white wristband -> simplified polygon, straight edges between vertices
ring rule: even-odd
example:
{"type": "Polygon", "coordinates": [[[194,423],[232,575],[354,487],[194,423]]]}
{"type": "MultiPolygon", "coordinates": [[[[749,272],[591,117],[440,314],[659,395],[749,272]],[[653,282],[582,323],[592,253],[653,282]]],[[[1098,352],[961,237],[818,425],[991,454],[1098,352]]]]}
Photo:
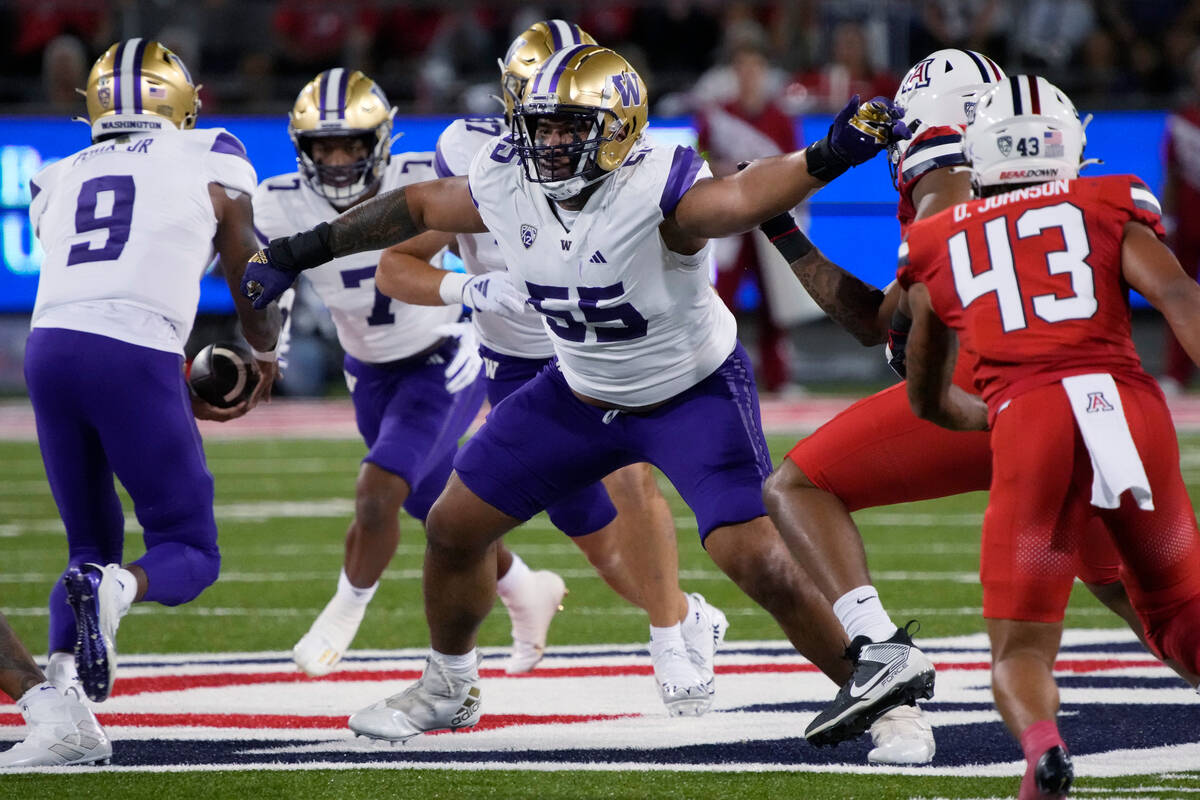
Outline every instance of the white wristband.
{"type": "Polygon", "coordinates": [[[279,357],[278,352],[278,345],[276,348],[266,352],[257,351],[252,346],[250,349],[253,356],[257,361],[270,362],[277,362],[279,357]]]}
{"type": "Polygon", "coordinates": [[[439,286],[439,295],[445,305],[458,305],[462,303],[464,287],[471,277],[465,273],[447,272],[439,286]]]}

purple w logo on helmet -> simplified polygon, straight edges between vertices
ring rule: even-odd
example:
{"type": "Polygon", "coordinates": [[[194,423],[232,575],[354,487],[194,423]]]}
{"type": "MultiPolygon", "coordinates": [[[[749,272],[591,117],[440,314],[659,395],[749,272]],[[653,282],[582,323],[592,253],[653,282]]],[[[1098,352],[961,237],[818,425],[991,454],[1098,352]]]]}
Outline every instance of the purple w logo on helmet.
{"type": "Polygon", "coordinates": [[[623,72],[612,76],[612,80],[613,84],[621,98],[622,104],[625,106],[641,104],[641,89],[637,74],[623,72]]]}

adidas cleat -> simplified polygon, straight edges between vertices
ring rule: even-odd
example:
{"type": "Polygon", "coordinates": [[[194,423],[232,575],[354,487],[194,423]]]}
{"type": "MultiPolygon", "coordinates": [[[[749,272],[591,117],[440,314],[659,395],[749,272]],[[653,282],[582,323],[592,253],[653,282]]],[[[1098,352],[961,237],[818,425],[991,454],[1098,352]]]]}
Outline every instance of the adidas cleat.
{"type": "Polygon", "coordinates": [[[39,703],[34,709],[29,702],[20,702],[20,708],[29,730],[26,738],[0,754],[0,769],[9,768],[90,764],[108,764],[112,755],[111,743],[91,711],[74,695],[63,697],[48,683],[31,691],[47,691],[56,694],[51,703],[39,703]]]}
{"type": "Polygon", "coordinates": [[[348,725],[354,733],[368,738],[402,743],[424,732],[472,727],[479,721],[481,709],[479,681],[477,667],[472,677],[463,677],[450,673],[440,659],[430,655],[421,678],[402,692],[375,703],[357,712],[349,718],[348,725]]]}
{"type": "Polygon", "coordinates": [[[874,748],[868,752],[868,762],[872,764],[905,765],[921,765],[931,762],[936,751],[936,745],[931,726],[919,706],[901,705],[887,711],[870,726],[870,733],[874,748]]]}
{"type": "Polygon", "coordinates": [[[115,635],[122,615],[120,589],[115,573],[120,567],[116,564],[102,566],[95,564],[87,564],[69,568],[63,578],[67,593],[67,600],[74,614],[77,630],[75,657],[77,671],[87,697],[96,702],[103,702],[111,692],[117,666],[115,635]]]}
{"type": "Polygon", "coordinates": [[[864,637],[856,637],[846,652],[855,665],[851,679],[840,689],[833,702],[817,715],[804,732],[808,741],[816,747],[834,745],[862,734],[887,711],[901,705],[913,705],[917,699],[933,697],[935,673],[933,663],[912,643],[907,626],[898,630],[890,639],[875,643],[864,637]]]}
{"type": "Polygon", "coordinates": [[[696,666],[705,682],[709,695],[715,692],[714,664],[715,654],[723,641],[729,626],[726,616],[721,610],[711,605],[698,593],[689,593],[688,598],[688,614],[681,623],[681,629],[689,659],[696,666]]]}
{"type": "Polygon", "coordinates": [[[345,608],[335,596],[327,605],[306,633],[292,649],[292,658],[298,668],[311,677],[321,677],[334,672],[349,649],[365,614],[365,607],[345,608]]]}
{"type": "Polygon", "coordinates": [[[662,643],[651,641],[650,646],[655,682],[662,700],[670,716],[700,716],[708,711],[713,701],[712,679],[705,679],[696,665],[690,658],[685,646],[675,641],[662,643]]]}
{"type": "Polygon", "coordinates": [[[507,608],[512,624],[513,647],[505,669],[508,674],[530,673],[543,658],[550,625],[556,613],[563,609],[562,602],[567,590],[561,577],[553,572],[545,570],[532,571],[517,592],[502,600],[507,608]]]}

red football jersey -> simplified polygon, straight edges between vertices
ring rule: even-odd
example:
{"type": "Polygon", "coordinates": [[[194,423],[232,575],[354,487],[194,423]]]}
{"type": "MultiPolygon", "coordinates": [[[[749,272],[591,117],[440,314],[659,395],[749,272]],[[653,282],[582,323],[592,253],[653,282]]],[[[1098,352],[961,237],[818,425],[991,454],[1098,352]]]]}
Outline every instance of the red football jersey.
{"type": "Polygon", "coordinates": [[[1031,388],[1051,383],[1070,375],[1097,372],[1118,373],[1138,381],[1154,382],[1143,370],[1131,338],[1128,290],[1121,273],[1121,246],[1126,222],[1141,221],[1162,237],[1159,202],[1142,181],[1130,174],[1055,181],[957,205],[912,226],[900,252],[899,278],[905,289],[918,282],[927,286],[936,314],[959,334],[961,344],[979,357],[974,379],[993,415],[1006,401],[1031,388]]]}

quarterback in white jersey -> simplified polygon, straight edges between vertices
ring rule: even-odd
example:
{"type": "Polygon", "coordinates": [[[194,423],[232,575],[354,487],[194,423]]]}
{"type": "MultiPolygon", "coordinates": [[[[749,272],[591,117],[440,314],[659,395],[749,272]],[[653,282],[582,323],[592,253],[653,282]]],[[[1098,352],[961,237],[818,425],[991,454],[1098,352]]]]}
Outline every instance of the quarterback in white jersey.
{"type": "MultiPolygon", "coordinates": [[[[761,493],[770,465],[749,360],[733,334],[733,322],[696,267],[709,238],[740,233],[794,205],[845,169],[869,159],[904,130],[890,101],[851,102],[837,115],[827,137],[803,151],[764,160],[735,175],[712,179],[693,149],[644,148],[647,97],[640,77],[622,56],[603,48],[581,44],[553,54],[528,82],[514,116],[514,134],[476,156],[468,178],[447,178],[374,199],[325,226],[275,241],[250,264],[242,288],[261,305],[290,285],[297,272],[357,249],[406,239],[424,230],[494,233],[510,267],[546,319],[560,367],[545,370],[499,405],[454,460],[455,473],[427,518],[426,585],[446,586],[449,591],[425,597],[433,650],[422,679],[401,694],[367,708],[350,718],[352,730],[382,739],[405,739],[423,731],[474,725],[480,714],[475,634],[495,594],[490,567],[494,539],[559,498],[630,462],[649,461],[660,468],[695,512],[701,540],[717,565],[776,618],[795,645],[839,685],[851,675],[844,630],[766,516],[761,493]]],[[[867,718],[899,702],[881,697],[882,705],[857,711],[867,718]]]]}
{"type": "MultiPolygon", "coordinates": [[[[308,274],[313,287],[330,310],[345,355],[344,368],[360,431],[368,447],[356,486],[356,512],[347,534],[345,559],[336,594],[292,652],[298,668],[315,677],[333,671],[352,642],[380,578],[399,542],[399,508],[422,521],[448,478],[458,441],[479,411],[484,389],[478,378],[480,363],[470,323],[457,323],[461,308],[418,306],[393,300],[375,289],[379,250],[340,258],[308,274]]],[[[434,178],[433,153],[391,154],[393,110],[379,86],[360,72],[337,68],[323,72],[301,90],[290,116],[289,125],[300,171],[265,180],[253,197],[257,229],[264,243],[297,227],[318,224],[377,194],[434,178]]],[[[532,571],[505,549],[503,574],[513,587],[508,608],[519,625],[517,650],[527,649],[539,659],[547,628],[566,589],[554,573],[532,571]]]]}
{"type": "Polygon", "coordinates": [[[183,347],[196,314],[201,276],[217,251],[231,289],[239,284],[246,257],[255,247],[250,199],[256,179],[241,142],[223,129],[192,130],[199,104],[194,83],[179,58],[157,42],[133,39],[112,46],[91,69],[86,94],[94,144],[43,169],[32,180],[31,220],[46,253],[25,358],[25,373],[47,475],[66,530],[69,567],[51,592],[48,676],[57,688],[101,701],[108,697],[115,676],[117,624],[133,602],[143,600],[175,606],[190,601],[217,578],[220,562],[213,508],[213,485],[193,415],[222,420],[238,417],[267,395],[275,374],[274,351],[280,325],[277,307],[255,312],[235,291],[235,302],[245,337],[255,352],[261,378],[252,398],[231,409],[217,409],[190,395],[184,378],[183,347]],[[146,553],[135,562],[121,566],[125,521],[113,474],[129,492],[144,533],[146,553]]]}

